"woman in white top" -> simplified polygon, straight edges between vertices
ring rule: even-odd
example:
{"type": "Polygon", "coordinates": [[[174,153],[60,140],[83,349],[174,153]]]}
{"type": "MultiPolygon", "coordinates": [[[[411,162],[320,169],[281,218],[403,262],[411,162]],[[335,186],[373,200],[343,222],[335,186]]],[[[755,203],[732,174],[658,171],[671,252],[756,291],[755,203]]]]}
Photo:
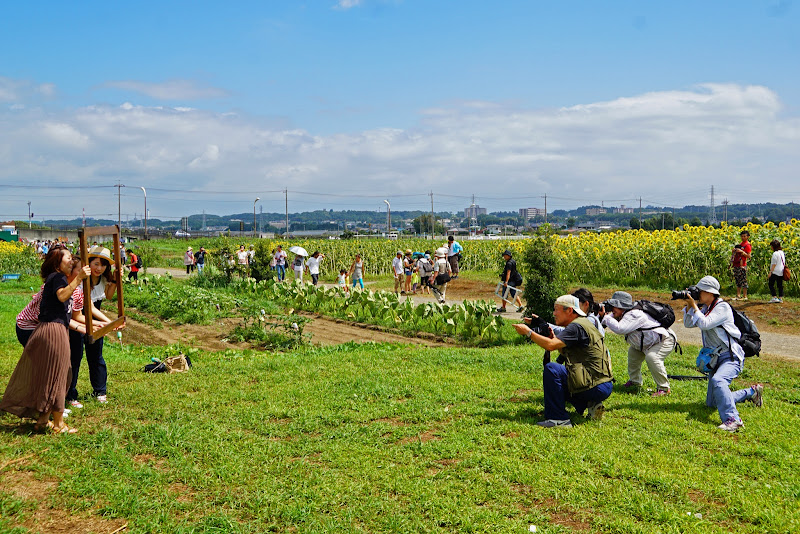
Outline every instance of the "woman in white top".
{"type": "Polygon", "coordinates": [[[763,385],[755,384],[748,388],[731,392],[730,383],[742,372],[744,360],[744,351],[737,340],[742,336],[735,324],[732,310],[729,304],[720,298],[720,285],[717,279],[712,276],[706,276],[695,285],[700,292],[699,299],[702,306],[700,309],[688,290],[685,299],[688,305],[684,309],[684,326],[688,328],[699,328],[702,332],[703,349],[715,354],[717,358],[716,366],[709,376],[706,403],[708,407],[717,407],[722,423],[718,428],[728,432],[735,432],[744,425],[735,404],[748,400],[760,408],[763,403],[762,397],[763,385]]]}
{"type": "Polygon", "coordinates": [[[437,300],[441,303],[445,303],[447,283],[449,282],[451,270],[449,262],[447,260],[447,248],[440,248],[436,250],[436,257],[433,265],[435,270],[431,273],[430,282],[434,293],[437,297],[437,300]]]}
{"type": "Polygon", "coordinates": [[[320,272],[320,263],[325,256],[318,251],[315,251],[307,261],[306,264],[307,269],[312,278],[312,284],[316,286],[318,284],[318,280],[320,272]]]}
{"type": "Polygon", "coordinates": [[[785,265],[785,254],[782,249],[781,242],[777,239],[773,239],[770,244],[773,251],[770,263],[770,267],[768,281],[770,292],[772,296],[771,303],[781,303],[784,296],[783,281],[783,277],[785,265]],[[777,294],[775,289],[777,283],[777,294]]]}
{"type": "Polygon", "coordinates": [[[303,256],[298,253],[292,263],[295,280],[303,283],[303,274],[305,266],[305,260],[303,256]]]}

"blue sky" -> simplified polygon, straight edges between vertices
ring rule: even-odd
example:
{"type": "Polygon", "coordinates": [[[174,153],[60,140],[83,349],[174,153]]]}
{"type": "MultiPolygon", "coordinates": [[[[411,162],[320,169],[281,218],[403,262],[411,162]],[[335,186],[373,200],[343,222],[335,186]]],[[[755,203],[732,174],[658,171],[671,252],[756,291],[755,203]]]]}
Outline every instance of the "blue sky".
{"type": "MultiPolygon", "coordinates": [[[[8,2],[0,10],[0,220],[27,214],[26,197],[45,215],[105,214],[99,205],[66,204],[48,189],[87,187],[79,193],[102,204],[118,178],[129,188],[147,187],[151,216],[178,216],[201,212],[224,213],[246,211],[258,195],[265,211],[282,211],[283,188],[293,191],[290,212],[312,209],[379,209],[383,198],[393,199],[393,209],[429,209],[432,190],[442,209],[460,210],[471,196],[492,211],[541,206],[540,195],[547,193],[549,210],[593,203],[618,204],[640,197],[664,205],[705,204],[711,187],[733,202],[798,200],[800,39],[798,5],[786,0],[759,2],[522,2],[332,0],[321,2],[8,2]],[[28,189],[9,188],[23,182],[28,189]]],[[[124,213],[141,212],[137,195],[126,189],[124,213]]]]}

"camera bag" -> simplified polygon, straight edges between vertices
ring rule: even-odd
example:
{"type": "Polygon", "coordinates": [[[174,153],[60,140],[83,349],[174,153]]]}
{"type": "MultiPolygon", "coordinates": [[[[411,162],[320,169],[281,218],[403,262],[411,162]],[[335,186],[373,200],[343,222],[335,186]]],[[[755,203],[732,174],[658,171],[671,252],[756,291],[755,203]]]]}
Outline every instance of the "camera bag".
{"type": "Polygon", "coordinates": [[[639,309],[643,311],[658,322],[660,326],[666,329],[670,328],[675,323],[675,315],[671,306],[662,303],[645,300],[639,300],[633,309],[639,309]]]}

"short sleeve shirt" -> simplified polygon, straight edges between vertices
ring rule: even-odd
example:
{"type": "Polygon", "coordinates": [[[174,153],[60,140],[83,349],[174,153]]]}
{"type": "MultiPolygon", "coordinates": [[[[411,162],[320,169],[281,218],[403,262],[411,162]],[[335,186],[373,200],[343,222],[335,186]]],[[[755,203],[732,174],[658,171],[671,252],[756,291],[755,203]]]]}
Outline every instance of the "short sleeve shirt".
{"type": "MultiPolygon", "coordinates": [[[[734,254],[733,266],[738,267],[747,267],[747,257],[742,254],[734,254]]],[[[748,254],[752,253],[752,245],[748,242],[741,242],[741,250],[748,254]]]]}
{"type": "Polygon", "coordinates": [[[60,323],[67,327],[69,323],[69,314],[71,306],[71,298],[65,302],[61,302],[57,296],[57,291],[69,285],[66,276],[62,273],[56,272],[50,274],[47,278],[42,293],[42,300],[40,306],[39,319],[40,323],[47,322],[55,322],[60,323]]]}
{"type": "Polygon", "coordinates": [[[569,348],[578,347],[588,347],[590,340],[588,333],[580,326],[573,321],[555,336],[559,339],[569,348]]]}

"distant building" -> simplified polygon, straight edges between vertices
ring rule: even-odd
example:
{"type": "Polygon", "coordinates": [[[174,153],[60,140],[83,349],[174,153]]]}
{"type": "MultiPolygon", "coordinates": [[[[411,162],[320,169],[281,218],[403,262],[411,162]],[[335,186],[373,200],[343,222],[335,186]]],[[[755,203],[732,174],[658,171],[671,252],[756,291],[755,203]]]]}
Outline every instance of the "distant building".
{"type": "Polygon", "coordinates": [[[545,217],[547,212],[543,209],[535,208],[523,208],[519,210],[519,216],[526,220],[534,218],[538,216],[545,217]]]}
{"type": "Polygon", "coordinates": [[[587,208],[586,211],[586,215],[589,216],[596,216],[601,214],[605,214],[607,211],[606,209],[601,207],[602,208],[587,208]]]}
{"type": "Polygon", "coordinates": [[[634,208],[627,207],[624,205],[620,205],[619,209],[618,207],[613,209],[613,213],[620,214],[630,214],[634,213],[634,208]]]}
{"type": "Polygon", "coordinates": [[[465,214],[465,218],[469,219],[476,218],[480,215],[487,215],[487,208],[482,208],[476,205],[472,205],[472,206],[465,208],[464,212],[465,214]]]}

